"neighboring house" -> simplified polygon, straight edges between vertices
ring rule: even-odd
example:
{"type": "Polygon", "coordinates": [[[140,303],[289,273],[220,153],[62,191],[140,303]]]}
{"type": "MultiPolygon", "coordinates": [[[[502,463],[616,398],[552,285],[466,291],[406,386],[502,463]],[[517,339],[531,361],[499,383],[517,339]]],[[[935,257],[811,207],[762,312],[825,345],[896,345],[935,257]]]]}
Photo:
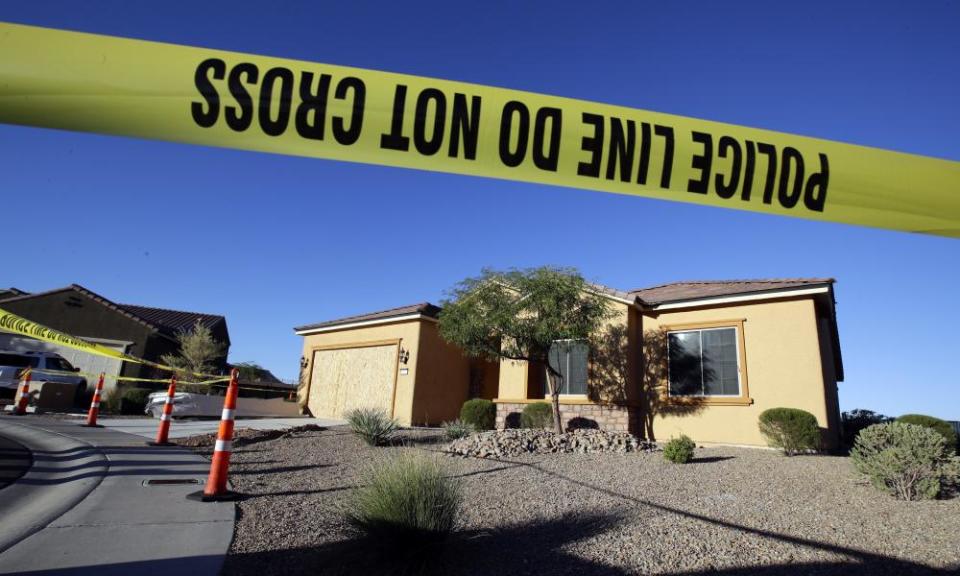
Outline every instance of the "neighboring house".
{"type": "MultiPolygon", "coordinates": [[[[557,348],[559,369],[566,375],[560,402],[564,422],[630,432],[662,441],[685,433],[697,442],[751,445],[765,445],[757,425],[760,412],[780,405],[808,410],[818,418],[826,447],[836,446],[840,434],[837,383],[844,378],[836,321],[833,278],[729,281],[682,282],[624,292],[597,286],[597,290],[609,297],[616,315],[591,344],[563,342],[557,348]]],[[[496,402],[498,427],[513,425],[526,404],[545,400],[545,367],[507,360],[498,365],[464,358],[458,349],[442,341],[437,332],[438,307],[423,304],[295,328],[304,338],[302,399],[316,417],[341,417],[349,407],[382,407],[405,425],[434,424],[455,418],[464,399],[484,396],[496,402]]]]}
{"type": "MultiPolygon", "coordinates": [[[[133,356],[160,363],[162,354],[178,352],[177,334],[192,328],[197,321],[211,330],[213,338],[224,345],[224,356],[216,362],[220,369],[226,368],[226,357],[230,342],[225,318],[219,315],[188,312],[134,305],[115,303],[81,286],[75,285],[36,294],[0,295],[0,308],[56,330],[94,342],[133,356]]],[[[0,331],[0,349],[39,349],[55,351],[85,372],[143,378],[166,377],[167,373],[143,365],[91,354],[0,331]]],[[[115,380],[109,378],[104,382],[107,390],[113,387],[115,380]]]]}

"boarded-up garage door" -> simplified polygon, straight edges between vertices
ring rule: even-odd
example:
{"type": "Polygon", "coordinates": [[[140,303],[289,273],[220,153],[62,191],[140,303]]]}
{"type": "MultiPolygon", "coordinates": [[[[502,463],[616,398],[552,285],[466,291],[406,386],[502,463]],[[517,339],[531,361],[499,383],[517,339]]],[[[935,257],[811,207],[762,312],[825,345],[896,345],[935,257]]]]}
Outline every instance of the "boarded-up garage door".
{"type": "Polygon", "coordinates": [[[356,408],[376,408],[384,410],[389,416],[393,414],[392,404],[396,377],[397,344],[325,350],[316,350],[314,354],[308,404],[313,415],[317,417],[342,418],[349,411],[356,408]]]}

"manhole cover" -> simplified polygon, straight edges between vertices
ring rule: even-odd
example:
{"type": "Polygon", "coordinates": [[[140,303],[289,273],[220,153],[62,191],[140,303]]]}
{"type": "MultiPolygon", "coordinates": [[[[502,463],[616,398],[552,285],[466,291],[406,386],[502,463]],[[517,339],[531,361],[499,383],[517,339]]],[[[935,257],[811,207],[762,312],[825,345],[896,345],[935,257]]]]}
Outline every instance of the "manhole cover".
{"type": "Polygon", "coordinates": [[[143,481],[143,486],[180,485],[193,485],[202,484],[201,480],[195,478],[177,479],[169,478],[171,479],[150,479],[143,481]]]}

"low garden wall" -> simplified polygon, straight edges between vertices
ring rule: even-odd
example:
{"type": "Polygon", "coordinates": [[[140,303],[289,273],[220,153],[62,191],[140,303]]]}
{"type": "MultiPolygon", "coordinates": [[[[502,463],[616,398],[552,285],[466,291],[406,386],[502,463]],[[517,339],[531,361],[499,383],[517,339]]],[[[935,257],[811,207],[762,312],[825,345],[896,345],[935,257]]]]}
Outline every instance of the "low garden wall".
{"type": "MultiPolygon", "coordinates": [[[[561,403],[560,407],[562,423],[565,429],[569,427],[578,428],[594,428],[614,432],[624,432],[639,433],[639,409],[630,406],[577,403],[561,403]]],[[[496,428],[500,429],[520,427],[520,415],[529,402],[497,402],[496,428]]]]}

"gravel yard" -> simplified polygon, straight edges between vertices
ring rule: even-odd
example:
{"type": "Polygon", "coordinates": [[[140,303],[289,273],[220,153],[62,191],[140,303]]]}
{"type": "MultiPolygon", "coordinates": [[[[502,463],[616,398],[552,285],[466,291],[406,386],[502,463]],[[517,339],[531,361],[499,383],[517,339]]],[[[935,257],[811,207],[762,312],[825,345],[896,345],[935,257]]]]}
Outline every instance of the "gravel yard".
{"type": "MultiPolygon", "coordinates": [[[[231,482],[246,498],[240,502],[235,537],[223,572],[228,575],[319,574],[376,574],[401,572],[402,563],[383,559],[377,543],[358,539],[345,525],[339,511],[369,464],[410,449],[437,457],[463,484],[465,499],[461,529],[415,573],[451,575],[567,574],[588,575],[655,574],[955,574],[960,572],[960,499],[900,503],[858,480],[846,458],[826,456],[783,457],[772,451],[718,447],[698,449],[695,461],[684,466],[667,463],[660,453],[528,455],[496,460],[455,457],[441,452],[446,444],[435,431],[405,431],[406,447],[369,448],[343,427],[264,435],[244,431],[232,457],[231,482]]],[[[193,446],[209,445],[210,437],[191,440],[193,446]]]]}

